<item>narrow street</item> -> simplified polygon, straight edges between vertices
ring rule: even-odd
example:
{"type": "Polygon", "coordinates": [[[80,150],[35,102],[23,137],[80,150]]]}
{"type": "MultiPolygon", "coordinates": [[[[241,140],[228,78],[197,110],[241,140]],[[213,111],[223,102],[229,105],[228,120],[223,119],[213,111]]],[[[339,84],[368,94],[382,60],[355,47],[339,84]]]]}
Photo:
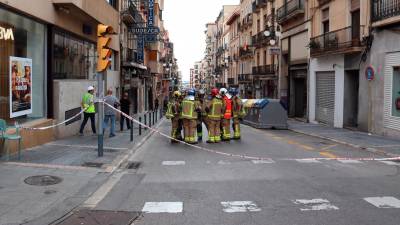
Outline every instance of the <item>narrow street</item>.
{"type": "MultiPolygon", "coordinates": [[[[181,145],[171,145],[168,140],[156,134],[151,137],[128,161],[141,163],[138,169],[119,169],[118,182],[114,182],[107,193],[102,193],[102,200],[95,206],[95,210],[107,210],[144,212],[133,224],[241,224],[283,224],[398,224],[400,207],[399,182],[399,169],[400,163],[351,160],[336,161],[314,160],[306,158],[322,158],[345,157],[356,158],[381,157],[362,150],[352,148],[288,131],[276,130],[260,130],[244,127],[242,140],[228,143],[209,145],[202,142],[201,146],[229,153],[272,158],[272,160],[253,161],[226,157],[181,145]]],[[[169,130],[169,122],[163,122],[159,128],[166,134],[169,130]]]]}

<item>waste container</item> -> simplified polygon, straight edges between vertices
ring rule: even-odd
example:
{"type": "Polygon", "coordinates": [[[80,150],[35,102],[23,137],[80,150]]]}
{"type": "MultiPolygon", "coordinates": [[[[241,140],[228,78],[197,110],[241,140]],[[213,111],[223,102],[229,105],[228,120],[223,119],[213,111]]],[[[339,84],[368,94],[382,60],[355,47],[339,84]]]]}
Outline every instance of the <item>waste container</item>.
{"type": "Polygon", "coordinates": [[[256,128],[267,129],[288,129],[287,118],[288,120],[287,113],[282,103],[279,99],[243,99],[243,105],[246,110],[246,115],[243,119],[243,123],[251,126],[256,128]]]}

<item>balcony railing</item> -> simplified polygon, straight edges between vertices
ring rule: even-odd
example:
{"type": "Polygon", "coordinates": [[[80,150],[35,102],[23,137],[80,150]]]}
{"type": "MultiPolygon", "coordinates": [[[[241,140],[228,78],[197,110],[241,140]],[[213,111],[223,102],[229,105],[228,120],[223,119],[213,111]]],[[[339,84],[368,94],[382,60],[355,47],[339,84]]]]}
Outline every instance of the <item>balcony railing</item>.
{"type": "Polygon", "coordinates": [[[252,8],[253,12],[259,12],[261,8],[267,5],[267,0],[255,0],[252,4],[252,8]]]}
{"type": "Polygon", "coordinates": [[[265,31],[263,31],[253,36],[252,37],[252,42],[254,47],[259,48],[265,46],[267,46],[269,42],[270,38],[271,37],[266,37],[264,34],[265,31]]]}
{"type": "Polygon", "coordinates": [[[247,83],[251,82],[251,78],[249,74],[239,74],[238,77],[238,82],[241,83],[247,83]]]}
{"type": "Polygon", "coordinates": [[[143,23],[144,21],[138,10],[136,6],[133,2],[132,0],[124,0],[126,1],[122,1],[122,10],[121,8],[122,16],[122,20],[125,22],[130,24],[135,23],[143,23]]]}
{"type": "Polygon", "coordinates": [[[371,0],[371,16],[372,22],[375,22],[383,20],[392,17],[396,16],[400,16],[400,0],[371,0]]]}
{"type": "Polygon", "coordinates": [[[252,74],[255,75],[275,75],[276,70],[276,66],[274,65],[264,65],[262,66],[257,66],[252,68],[252,74]]]}
{"type": "Polygon", "coordinates": [[[288,2],[287,2],[281,7],[277,10],[277,15],[278,23],[282,23],[286,21],[291,18],[300,14],[304,14],[304,0],[292,0],[288,2]]]}
{"type": "Polygon", "coordinates": [[[311,55],[314,56],[322,54],[327,54],[341,52],[356,52],[361,50],[356,47],[361,47],[364,45],[361,41],[361,31],[363,31],[363,26],[357,27],[351,27],[351,26],[342,29],[326,33],[322,35],[311,38],[309,43],[310,51],[311,55]]]}
{"type": "Polygon", "coordinates": [[[253,51],[247,48],[248,49],[246,49],[242,47],[239,49],[239,57],[249,57],[253,56],[253,51]]]}

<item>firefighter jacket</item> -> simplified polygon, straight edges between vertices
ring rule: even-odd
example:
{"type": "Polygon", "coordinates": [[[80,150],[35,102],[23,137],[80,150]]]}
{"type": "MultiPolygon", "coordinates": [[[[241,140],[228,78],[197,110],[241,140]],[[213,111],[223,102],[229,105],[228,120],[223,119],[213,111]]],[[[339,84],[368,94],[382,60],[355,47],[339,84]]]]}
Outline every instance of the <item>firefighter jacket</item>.
{"type": "Polygon", "coordinates": [[[207,109],[208,113],[207,115],[208,119],[213,120],[219,120],[222,118],[225,107],[222,100],[215,97],[210,101],[208,102],[207,109]]]}
{"type": "Polygon", "coordinates": [[[198,117],[198,111],[200,110],[200,106],[198,102],[195,101],[188,98],[186,98],[182,101],[181,106],[181,111],[180,115],[182,119],[197,119],[198,117]]]}

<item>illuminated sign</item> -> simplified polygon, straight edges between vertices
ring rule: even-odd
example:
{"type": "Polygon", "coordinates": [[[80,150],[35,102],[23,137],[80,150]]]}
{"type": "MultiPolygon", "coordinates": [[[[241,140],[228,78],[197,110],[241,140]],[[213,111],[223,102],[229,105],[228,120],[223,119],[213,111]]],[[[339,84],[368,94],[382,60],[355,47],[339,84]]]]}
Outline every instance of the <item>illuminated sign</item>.
{"type": "Polygon", "coordinates": [[[11,28],[7,29],[2,27],[0,27],[0,40],[14,40],[14,37],[13,32],[11,28]]]}

